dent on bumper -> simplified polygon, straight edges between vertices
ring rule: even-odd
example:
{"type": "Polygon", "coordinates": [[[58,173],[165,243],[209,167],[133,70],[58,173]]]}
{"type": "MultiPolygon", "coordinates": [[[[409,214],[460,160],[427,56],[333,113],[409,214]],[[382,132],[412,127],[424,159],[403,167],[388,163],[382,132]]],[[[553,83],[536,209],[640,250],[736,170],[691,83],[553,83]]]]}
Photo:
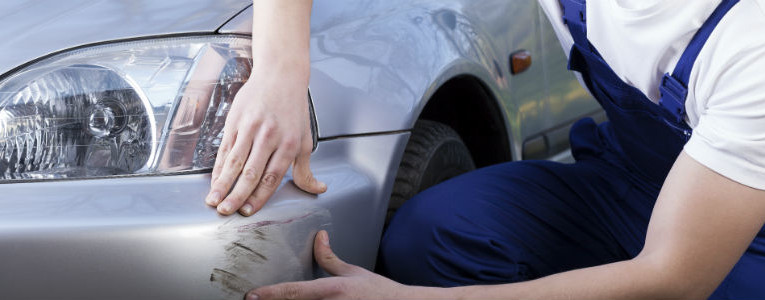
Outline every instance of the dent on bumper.
{"type": "Polygon", "coordinates": [[[369,268],[373,266],[391,186],[408,133],[322,141],[312,159],[314,174],[330,187],[325,194],[315,196],[300,191],[286,178],[278,192],[260,212],[249,218],[239,216],[223,217],[202,202],[209,185],[209,174],[13,184],[0,185],[0,290],[6,299],[139,299],[241,299],[243,293],[253,287],[282,281],[310,279],[321,274],[312,265],[312,243],[314,234],[321,229],[329,229],[336,253],[348,261],[369,268]]]}

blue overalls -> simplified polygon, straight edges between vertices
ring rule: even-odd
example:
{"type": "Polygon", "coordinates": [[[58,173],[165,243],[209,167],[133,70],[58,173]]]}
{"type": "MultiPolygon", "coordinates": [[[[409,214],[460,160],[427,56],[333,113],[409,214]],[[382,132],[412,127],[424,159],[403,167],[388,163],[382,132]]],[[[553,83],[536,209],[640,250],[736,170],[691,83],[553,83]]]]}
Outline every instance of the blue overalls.
{"type": "MultiPolygon", "coordinates": [[[[643,247],[650,215],[662,184],[675,160],[690,137],[691,130],[684,120],[684,104],[687,92],[686,86],[696,58],[712,31],[727,12],[739,0],[724,0],[698,31],[682,55],[672,74],[663,78],[660,105],[654,104],[639,90],[623,82],[601,57],[586,36],[586,12],[584,0],[562,0],[565,21],[575,41],[569,55],[569,69],[580,72],[587,86],[606,112],[610,121],[599,124],[588,118],[575,123],[570,133],[571,147],[576,163],[564,164],[546,161],[526,161],[505,163],[473,171],[426,190],[403,205],[394,217],[382,240],[378,265],[379,270],[393,279],[406,284],[433,286],[506,283],[528,280],[573,269],[609,263],[635,257],[643,247]]],[[[748,250],[711,298],[765,298],[765,230],[761,230],[748,250]]]]}

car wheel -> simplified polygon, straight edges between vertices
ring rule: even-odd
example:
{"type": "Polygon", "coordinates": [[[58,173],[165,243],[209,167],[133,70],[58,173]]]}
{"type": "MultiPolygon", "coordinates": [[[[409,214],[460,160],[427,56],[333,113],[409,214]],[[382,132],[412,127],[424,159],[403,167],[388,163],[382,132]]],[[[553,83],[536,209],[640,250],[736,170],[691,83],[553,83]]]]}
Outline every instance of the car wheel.
{"type": "Polygon", "coordinates": [[[426,120],[418,120],[415,125],[401,161],[395,181],[386,218],[386,226],[397,209],[406,201],[418,193],[441,182],[476,168],[469,151],[458,134],[450,127],[442,123],[426,120]]]}

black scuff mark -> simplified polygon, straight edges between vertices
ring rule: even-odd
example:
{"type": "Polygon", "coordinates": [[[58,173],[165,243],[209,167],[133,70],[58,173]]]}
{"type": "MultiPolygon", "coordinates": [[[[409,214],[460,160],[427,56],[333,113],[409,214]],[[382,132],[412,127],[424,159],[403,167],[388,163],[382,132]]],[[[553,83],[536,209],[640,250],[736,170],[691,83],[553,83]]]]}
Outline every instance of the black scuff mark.
{"type": "MultiPolygon", "coordinates": [[[[266,220],[235,226],[233,221],[228,221],[219,227],[219,233],[218,238],[226,241],[221,249],[225,261],[212,270],[209,280],[210,284],[225,293],[227,298],[241,298],[249,290],[256,287],[251,280],[256,280],[257,276],[253,277],[262,266],[269,264],[269,258],[266,254],[272,253],[267,249],[273,249],[274,245],[282,243],[280,235],[275,241],[269,236],[277,232],[282,233],[279,228],[284,225],[303,221],[318,212],[315,211],[280,220],[266,220]]],[[[275,262],[272,257],[271,263],[275,262]]]]}
{"type": "Polygon", "coordinates": [[[294,221],[306,218],[314,214],[315,213],[311,212],[297,217],[284,220],[271,220],[261,221],[254,223],[243,225],[238,227],[237,231],[241,233],[244,232],[248,232],[253,230],[258,233],[257,228],[269,226],[274,225],[281,225],[291,223],[294,221]]]}
{"type": "Polygon", "coordinates": [[[238,294],[242,295],[248,291],[253,285],[251,282],[238,276],[235,274],[222,269],[214,268],[210,276],[210,281],[217,283],[223,286],[225,289],[221,289],[232,295],[238,294]]]}
{"type": "Polygon", "coordinates": [[[266,235],[264,231],[260,229],[256,229],[251,233],[254,235],[254,239],[263,241],[267,240],[266,237],[266,235]]]}
{"type": "Polygon", "coordinates": [[[248,231],[236,230],[237,238],[223,247],[226,264],[213,269],[210,275],[210,283],[226,294],[228,298],[242,298],[246,292],[256,286],[246,278],[255,270],[255,266],[265,264],[269,258],[259,251],[257,243],[268,241],[268,232],[267,228],[251,228],[248,231]]]}
{"type": "Polygon", "coordinates": [[[236,241],[238,242],[233,242],[226,247],[226,253],[228,257],[234,259],[243,255],[248,256],[250,261],[256,262],[260,262],[267,261],[267,257],[260,253],[247,246],[243,245],[240,241],[236,241]]]}

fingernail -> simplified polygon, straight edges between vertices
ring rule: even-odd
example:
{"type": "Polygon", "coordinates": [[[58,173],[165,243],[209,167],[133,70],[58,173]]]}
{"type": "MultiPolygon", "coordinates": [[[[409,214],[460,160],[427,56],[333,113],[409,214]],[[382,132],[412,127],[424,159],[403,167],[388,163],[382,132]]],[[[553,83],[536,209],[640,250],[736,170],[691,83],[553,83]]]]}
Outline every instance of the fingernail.
{"type": "Polygon", "coordinates": [[[208,196],[205,201],[208,205],[214,206],[218,204],[220,196],[219,192],[214,192],[209,195],[208,196]]]}
{"type": "Polygon", "coordinates": [[[326,231],[322,231],[320,234],[322,235],[321,238],[322,243],[326,246],[328,247],[330,246],[329,241],[329,237],[327,232],[326,231]]]}
{"type": "Polygon", "coordinates": [[[230,213],[233,209],[232,204],[229,202],[224,202],[218,206],[218,211],[222,213],[230,213]]]}
{"type": "Polygon", "coordinates": [[[247,300],[258,300],[259,298],[259,296],[258,295],[254,293],[251,293],[247,295],[247,300]]]}
{"type": "Polygon", "coordinates": [[[243,212],[245,216],[249,216],[253,214],[253,207],[249,204],[245,204],[242,208],[242,212],[243,212]]]}

